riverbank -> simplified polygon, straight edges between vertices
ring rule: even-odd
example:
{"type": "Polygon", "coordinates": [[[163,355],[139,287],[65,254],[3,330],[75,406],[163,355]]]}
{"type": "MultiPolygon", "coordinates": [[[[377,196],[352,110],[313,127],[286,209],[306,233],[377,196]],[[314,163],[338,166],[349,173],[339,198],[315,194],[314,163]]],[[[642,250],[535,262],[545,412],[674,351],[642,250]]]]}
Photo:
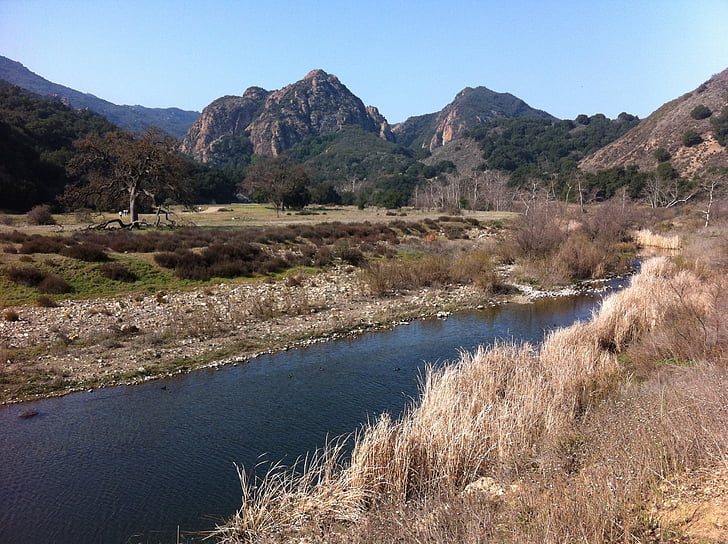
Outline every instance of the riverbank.
{"type": "MultiPolygon", "coordinates": [[[[388,327],[414,319],[436,316],[444,317],[454,312],[511,302],[526,302],[542,296],[559,296],[577,293],[578,289],[572,286],[553,291],[542,291],[529,286],[511,284],[513,294],[493,295],[473,285],[452,285],[404,291],[385,297],[371,295],[356,268],[339,266],[326,271],[267,281],[228,282],[188,291],[128,294],[121,297],[62,301],[55,307],[25,306],[17,309],[18,320],[0,322],[0,334],[6,343],[2,357],[7,361],[0,385],[0,404],[13,403],[107,386],[128,385],[201,368],[244,363],[258,355],[388,327]]],[[[582,285],[582,290],[594,288],[599,283],[582,285]]]]}
{"type": "Polygon", "coordinates": [[[626,289],[606,298],[594,320],[551,332],[540,347],[502,343],[467,354],[450,366],[429,369],[420,396],[398,420],[385,413],[355,435],[344,456],[342,444],[334,442],[285,473],[277,468],[258,480],[241,473],[244,501],[239,511],[213,534],[215,542],[360,542],[545,542],[724,542],[724,485],[710,491],[711,480],[704,478],[726,463],[726,379],[725,278],[722,271],[711,272],[699,263],[675,263],[664,257],[647,261],[626,289]]]}

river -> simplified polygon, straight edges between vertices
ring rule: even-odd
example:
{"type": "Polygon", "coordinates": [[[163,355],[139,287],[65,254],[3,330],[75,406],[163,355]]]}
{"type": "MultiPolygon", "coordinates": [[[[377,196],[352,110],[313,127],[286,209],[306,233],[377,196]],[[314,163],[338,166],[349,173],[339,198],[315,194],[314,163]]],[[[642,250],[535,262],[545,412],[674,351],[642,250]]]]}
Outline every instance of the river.
{"type": "Polygon", "coordinates": [[[252,467],[262,459],[291,461],[325,443],[326,437],[349,433],[384,410],[397,415],[418,392],[418,381],[427,362],[444,364],[457,358],[459,352],[501,339],[538,342],[548,330],[588,318],[601,296],[590,294],[569,297],[541,299],[532,304],[509,304],[441,319],[420,320],[388,330],[257,358],[245,365],[196,372],[134,386],[114,387],[0,408],[0,544],[167,543],[176,541],[178,527],[184,541],[194,538],[190,532],[210,529],[215,522],[231,515],[240,504],[241,496],[235,464],[252,467]],[[39,412],[34,418],[19,418],[19,414],[27,409],[39,412]]]}

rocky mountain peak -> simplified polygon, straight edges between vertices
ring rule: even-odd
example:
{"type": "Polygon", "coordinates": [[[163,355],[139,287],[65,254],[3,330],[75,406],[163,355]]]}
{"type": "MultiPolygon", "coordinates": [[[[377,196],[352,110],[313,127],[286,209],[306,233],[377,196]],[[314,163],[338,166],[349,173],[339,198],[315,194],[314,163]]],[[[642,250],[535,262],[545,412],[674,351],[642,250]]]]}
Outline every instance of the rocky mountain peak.
{"type": "Polygon", "coordinates": [[[199,120],[190,130],[183,143],[182,151],[203,162],[211,162],[214,148],[230,138],[248,137],[256,154],[276,156],[310,137],[337,131],[347,125],[357,125],[388,140],[393,139],[387,120],[374,108],[367,108],[337,77],[317,68],[311,71],[301,80],[275,91],[270,91],[257,87],[248,88],[242,97],[227,96],[216,100],[203,110],[199,120]]]}
{"type": "Polygon", "coordinates": [[[464,131],[484,124],[494,119],[508,117],[555,118],[546,112],[532,108],[522,100],[508,93],[498,93],[480,85],[479,87],[466,87],[457,94],[453,101],[439,112],[409,118],[404,122],[394,126],[392,130],[396,137],[398,143],[408,146],[414,145],[431,151],[461,136],[464,131]]]}

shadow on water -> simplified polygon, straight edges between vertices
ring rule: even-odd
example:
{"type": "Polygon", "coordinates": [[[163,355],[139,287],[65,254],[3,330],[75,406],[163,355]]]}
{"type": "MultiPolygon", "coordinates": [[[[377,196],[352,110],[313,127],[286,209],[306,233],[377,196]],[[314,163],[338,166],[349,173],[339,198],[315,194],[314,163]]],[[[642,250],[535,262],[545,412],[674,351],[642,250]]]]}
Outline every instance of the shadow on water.
{"type": "Polygon", "coordinates": [[[461,349],[467,350],[502,339],[539,342],[546,331],[588,318],[600,297],[583,295],[568,298],[542,299],[527,305],[510,304],[482,311],[459,314],[444,320],[428,319],[384,331],[259,358],[244,366],[201,371],[136,386],[111,388],[0,408],[0,543],[175,542],[177,526],[188,532],[210,529],[216,520],[231,515],[239,505],[241,496],[235,465],[254,466],[264,453],[268,459],[291,461],[323,444],[327,437],[349,433],[381,412],[399,413],[418,392],[418,380],[426,363],[456,360],[461,349]],[[28,409],[39,413],[30,419],[17,416],[28,409]]]}

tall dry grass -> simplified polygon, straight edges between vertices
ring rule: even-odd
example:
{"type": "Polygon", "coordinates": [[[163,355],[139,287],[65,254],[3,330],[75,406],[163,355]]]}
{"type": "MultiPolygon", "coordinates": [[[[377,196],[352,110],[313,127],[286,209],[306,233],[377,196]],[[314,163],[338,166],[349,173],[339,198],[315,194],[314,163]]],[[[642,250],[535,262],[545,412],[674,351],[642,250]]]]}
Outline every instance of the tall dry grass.
{"type": "Polygon", "coordinates": [[[453,365],[428,368],[423,380],[421,397],[398,420],[385,413],[355,435],[350,458],[344,461],[340,442],[290,470],[278,470],[254,483],[241,473],[245,501],[237,515],[213,535],[222,542],[275,542],[308,540],[312,542],[632,542],[649,540],[660,523],[650,517],[647,500],[659,481],[688,466],[725,460],[728,449],[728,395],[725,372],[715,364],[728,342],[720,317],[725,308],[719,279],[659,258],[646,262],[629,288],[606,299],[592,321],[550,333],[542,346],[503,344],[465,354],[453,365]],[[660,364],[636,377],[635,354],[660,364]],[[471,492],[473,482],[491,482],[488,492],[471,492]],[[691,366],[675,363],[689,356],[691,366]]]}
{"type": "Polygon", "coordinates": [[[681,247],[681,238],[677,235],[667,236],[654,233],[648,229],[641,229],[633,233],[633,240],[639,245],[645,247],[650,247],[669,250],[679,250],[681,247]]]}

